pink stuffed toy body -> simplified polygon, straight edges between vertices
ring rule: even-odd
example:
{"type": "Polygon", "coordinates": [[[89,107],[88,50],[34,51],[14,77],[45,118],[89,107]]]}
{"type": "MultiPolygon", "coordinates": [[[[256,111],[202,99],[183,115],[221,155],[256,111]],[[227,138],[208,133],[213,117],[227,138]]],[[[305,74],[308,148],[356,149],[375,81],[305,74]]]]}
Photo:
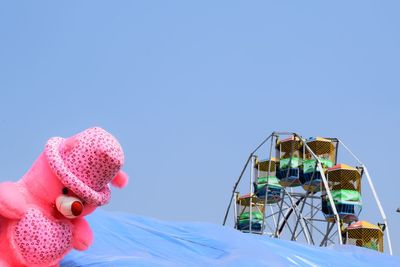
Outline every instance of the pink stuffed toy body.
{"type": "Polygon", "coordinates": [[[48,140],[45,149],[28,172],[17,182],[8,182],[0,183],[0,267],[12,267],[27,266],[31,267],[58,266],[60,261],[71,249],[84,250],[88,248],[92,242],[93,238],[92,232],[84,216],[94,211],[97,207],[108,203],[111,197],[109,183],[119,187],[125,186],[128,178],[121,170],[124,159],[122,148],[113,136],[101,128],[92,128],[66,139],[56,137],[48,140]]]}

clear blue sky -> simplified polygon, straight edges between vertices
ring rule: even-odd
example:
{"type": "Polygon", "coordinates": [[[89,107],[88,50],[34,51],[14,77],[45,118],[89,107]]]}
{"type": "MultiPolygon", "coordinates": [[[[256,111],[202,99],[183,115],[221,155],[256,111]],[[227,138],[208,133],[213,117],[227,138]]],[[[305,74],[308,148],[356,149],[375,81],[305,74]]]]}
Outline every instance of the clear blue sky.
{"type": "MultiPolygon", "coordinates": [[[[389,218],[396,254],[400,254],[400,215],[394,211],[400,205],[399,190],[399,142],[400,52],[400,2],[394,1],[151,1],[1,1],[0,6],[0,148],[0,181],[19,179],[39,154],[48,138],[54,136],[68,136],[94,125],[103,127],[118,137],[126,153],[125,169],[132,177],[129,186],[121,191],[114,190],[112,202],[107,208],[170,220],[198,220],[220,223],[234,182],[250,150],[274,129],[295,131],[307,136],[329,136],[342,138],[368,166],[389,218]]],[[[361,217],[376,222],[371,195],[367,190],[364,194],[365,207],[361,217]]]]}

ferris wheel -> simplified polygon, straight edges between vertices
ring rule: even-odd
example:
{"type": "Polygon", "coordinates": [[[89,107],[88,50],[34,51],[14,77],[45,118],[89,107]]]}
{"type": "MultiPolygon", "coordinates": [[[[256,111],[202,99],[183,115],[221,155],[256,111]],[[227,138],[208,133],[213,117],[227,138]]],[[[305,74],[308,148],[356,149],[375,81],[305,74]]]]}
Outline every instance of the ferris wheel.
{"type": "Polygon", "coordinates": [[[384,236],[386,236],[389,254],[393,255],[387,219],[373,184],[367,168],[339,138],[326,138],[318,137],[305,139],[297,133],[285,132],[272,132],[255,150],[251,152],[234,186],[230,201],[222,224],[226,225],[230,211],[233,210],[233,220],[234,228],[246,233],[257,234],[297,241],[318,246],[329,246],[335,244],[350,244],[369,248],[384,252],[384,236]],[[374,224],[360,220],[363,205],[361,183],[365,178],[371,190],[381,217],[382,223],[374,224]],[[340,145],[340,151],[347,152],[355,161],[357,166],[351,166],[340,162],[341,158],[338,154],[340,145]],[[249,190],[246,194],[242,194],[238,191],[239,185],[243,186],[247,182],[249,190]],[[265,159],[261,159],[258,154],[262,149],[266,150],[265,159]]]}

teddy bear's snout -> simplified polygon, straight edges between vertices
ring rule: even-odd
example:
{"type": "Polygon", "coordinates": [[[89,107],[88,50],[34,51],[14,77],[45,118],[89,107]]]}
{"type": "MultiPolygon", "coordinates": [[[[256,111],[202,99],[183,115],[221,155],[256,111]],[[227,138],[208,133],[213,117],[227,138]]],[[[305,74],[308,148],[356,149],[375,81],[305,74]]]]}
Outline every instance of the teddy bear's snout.
{"type": "Polygon", "coordinates": [[[60,195],[56,200],[56,205],[57,209],[61,214],[67,218],[73,219],[82,214],[84,206],[83,205],[80,199],[70,196],[60,195]]]}

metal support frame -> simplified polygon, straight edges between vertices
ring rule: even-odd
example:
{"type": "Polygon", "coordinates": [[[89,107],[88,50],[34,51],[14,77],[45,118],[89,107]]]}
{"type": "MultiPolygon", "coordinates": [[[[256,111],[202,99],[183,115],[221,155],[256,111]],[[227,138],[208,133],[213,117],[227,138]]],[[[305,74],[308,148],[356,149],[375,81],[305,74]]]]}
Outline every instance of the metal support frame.
{"type": "Polygon", "coordinates": [[[249,231],[251,234],[252,230],[252,210],[254,194],[253,185],[254,177],[254,173],[255,157],[253,154],[251,158],[250,176],[250,190],[249,201],[249,231]]]}
{"type": "Polygon", "coordinates": [[[380,212],[382,219],[383,220],[386,227],[385,231],[387,232],[386,236],[388,244],[389,250],[389,255],[393,255],[391,240],[390,236],[389,227],[387,222],[387,218],[378,196],[375,189],[374,185],[370,176],[367,168],[355,154],[339,139],[339,142],[361,166],[363,169],[367,179],[369,185],[374,197],[376,203],[380,212]]]}
{"type": "MultiPolygon", "coordinates": [[[[288,196],[294,211],[302,227],[306,240],[308,244],[312,244],[314,243],[311,236],[310,237],[310,232],[307,225],[306,225],[304,221],[305,221],[301,213],[297,208],[299,204],[294,202],[293,199],[289,193],[288,196]]],[[[296,229],[294,229],[293,232],[295,234],[296,229]]],[[[285,188],[284,190],[286,190],[285,188]]]]}
{"type": "MultiPolygon", "coordinates": [[[[270,144],[270,151],[268,160],[269,160],[267,176],[267,183],[265,187],[266,193],[265,192],[264,207],[264,212],[262,229],[262,233],[264,233],[266,222],[265,223],[266,216],[267,202],[268,196],[268,192],[269,186],[268,182],[271,170],[272,151],[273,144],[275,136],[276,135],[272,135],[271,141],[270,144]]],[[[273,217],[273,218],[275,222],[275,217],[273,217]]],[[[276,169],[276,166],[275,167],[276,169]]]]}
{"type": "MultiPolygon", "coordinates": [[[[296,233],[296,231],[301,219],[307,220],[306,219],[299,216],[298,215],[296,222],[294,230],[294,233],[296,233]]],[[[302,201],[301,207],[299,212],[301,213],[299,214],[302,214],[305,206],[306,201],[302,201]]],[[[295,242],[296,238],[294,234],[293,233],[291,240],[294,240],[295,242]]],[[[312,238],[311,230],[309,234],[312,238]]],[[[305,198],[307,198],[307,194],[305,198]]],[[[313,241],[312,243],[314,243],[313,241]]]]}
{"type": "Polygon", "coordinates": [[[234,195],[235,195],[234,200],[234,219],[235,217],[234,225],[235,225],[234,227],[236,230],[237,226],[237,220],[238,216],[237,211],[237,201],[236,201],[238,197],[239,193],[240,192],[235,192],[234,195]]]}

